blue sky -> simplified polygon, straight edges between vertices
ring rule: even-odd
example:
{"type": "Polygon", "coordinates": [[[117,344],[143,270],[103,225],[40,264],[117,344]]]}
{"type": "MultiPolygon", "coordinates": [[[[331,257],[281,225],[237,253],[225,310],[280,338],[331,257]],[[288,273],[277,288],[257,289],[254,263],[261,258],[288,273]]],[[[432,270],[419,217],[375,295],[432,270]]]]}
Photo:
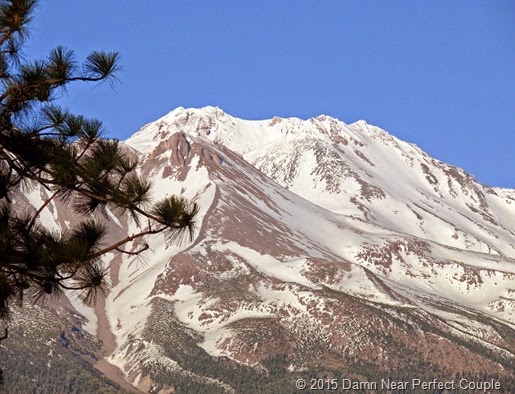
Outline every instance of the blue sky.
{"type": "Polygon", "coordinates": [[[46,55],[51,48],[61,44],[76,50],[79,59],[96,49],[120,51],[124,68],[114,89],[87,85],[71,87],[61,101],[73,111],[102,119],[112,137],[123,139],[177,106],[192,107],[215,105],[232,115],[248,119],[270,118],[275,115],[305,118],[325,114],[336,117],[347,123],[362,119],[385,129],[399,138],[415,143],[436,158],[464,168],[488,185],[515,188],[515,2],[508,0],[487,1],[463,0],[443,1],[295,0],[285,1],[209,0],[154,0],[145,2],[133,0],[48,0],[40,2],[26,51],[28,57],[46,55]]]}

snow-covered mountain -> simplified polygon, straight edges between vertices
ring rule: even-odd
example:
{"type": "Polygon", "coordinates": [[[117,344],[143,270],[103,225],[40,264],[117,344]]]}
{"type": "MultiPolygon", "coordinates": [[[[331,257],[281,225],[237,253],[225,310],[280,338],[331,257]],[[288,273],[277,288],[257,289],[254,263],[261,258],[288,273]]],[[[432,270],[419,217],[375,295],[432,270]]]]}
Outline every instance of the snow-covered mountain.
{"type": "MultiPolygon", "coordinates": [[[[140,158],[139,171],[154,182],[154,197],[177,194],[196,200],[201,208],[195,240],[179,247],[168,245],[163,235],[148,239],[151,249],[142,257],[112,254],[105,261],[110,267],[112,288],[107,298],[92,310],[70,297],[70,302],[88,321],[82,328],[104,341],[109,363],[119,367],[127,381],[145,392],[163,389],[242,392],[250,387],[272,392],[292,391],[295,376],[348,376],[363,380],[386,376],[413,377],[493,376],[507,385],[514,384],[513,367],[515,345],[515,190],[486,187],[461,169],[433,159],[416,146],[399,140],[385,131],[361,121],[349,125],[326,116],[305,120],[295,118],[252,121],[237,119],[214,107],[198,109],[179,108],[147,125],[125,142],[127,149],[140,158]]],[[[74,219],[57,202],[44,220],[63,228],[74,219]]],[[[110,225],[115,235],[136,232],[135,223],[113,215],[110,225]]],[[[38,208],[45,192],[36,190],[25,192],[26,203],[38,208]]]]}

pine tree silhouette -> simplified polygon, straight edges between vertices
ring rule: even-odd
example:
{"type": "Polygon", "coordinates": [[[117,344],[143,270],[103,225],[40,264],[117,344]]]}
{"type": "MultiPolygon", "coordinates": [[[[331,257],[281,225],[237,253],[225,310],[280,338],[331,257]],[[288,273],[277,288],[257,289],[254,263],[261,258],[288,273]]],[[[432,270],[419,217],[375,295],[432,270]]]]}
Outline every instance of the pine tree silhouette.
{"type": "Polygon", "coordinates": [[[118,141],[104,138],[104,129],[100,121],[72,113],[59,107],[55,101],[70,83],[113,83],[120,68],[119,53],[94,51],[81,62],[77,61],[73,51],[62,47],[54,48],[45,59],[23,62],[20,53],[28,33],[28,27],[37,4],[37,0],[2,0],[0,4],[0,79],[2,83],[0,94],[0,318],[6,319],[15,304],[20,303],[29,295],[34,299],[50,294],[58,294],[65,290],[80,290],[85,303],[93,301],[96,295],[106,290],[106,270],[101,263],[102,256],[113,251],[138,255],[149,247],[143,240],[137,250],[125,250],[123,246],[132,241],[153,234],[165,232],[171,242],[180,242],[187,236],[192,237],[199,207],[183,198],[174,196],[153,202],[150,198],[151,183],[134,172],[138,161],[125,155],[118,141]],[[56,232],[46,227],[39,219],[43,211],[55,200],[66,202],[81,219],[75,227],[56,232]],[[107,229],[99,213],[106,213],[106,209],[128,214],[140,231],[105,246],[107,229]],[[22,214],[16,210],[13,201],[14,194],[22,185],[44,189],[48,197],[32,214],[22,214]]]}

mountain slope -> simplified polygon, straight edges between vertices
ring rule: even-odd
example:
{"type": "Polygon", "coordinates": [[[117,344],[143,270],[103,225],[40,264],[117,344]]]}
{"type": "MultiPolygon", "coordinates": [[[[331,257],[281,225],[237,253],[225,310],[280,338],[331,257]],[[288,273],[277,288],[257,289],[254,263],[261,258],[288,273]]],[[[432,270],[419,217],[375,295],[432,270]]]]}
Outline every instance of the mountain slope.
{"type": "MultiPolygon", "coordinates": [[[[290,392],[297,377],[331,376],[370,380],[387,376],[452,379],[459,375],[471,379],[491,377],[501,381],[506,392],[513,387],[515,274],[515,191],[486,187],[462,170],[433,159],[416,147],[362,121],[349,125],[325,116],[305,121],[296,118],[249,121],[234,118],[213,107],[198,109],[179,108],[145,127],[124,143],[140,160],[139,171],[154,182],[155,197],[178,193],[195,200],[202,206],[194,242],[172,247],[161,234],[149,239],[150,251],[141,257],[111,254],[104,262],[110,266],[112,288],[108,297],[93,310],[70,299],[77,310],[89,320],[84,329],[111,344],[108,361],[124,371],[127,381],[145,391],[173,388],[183,392],[290,392]]],[[[135,231],[134,222],[113,215],[110,224],[114,238],[135,231]]],[[[63,229],[73,218],[66,217],[66,209],[57,203],[45,221],[63,229]]],[[[43,191],[27,190],[19,199],[36,208],[43,191]]]]}
{"type": "MultiPolygon", "coordinates": [[[[409,268],[407,253],[417,253],[430,259],[442,262],[452,276],[461,276],[473,281],[473,270],[491,270],[509,274],[513,269],[515,253],[515,195],[513,191],[486,187],[476,182],[462,170],[437,161],[415,147],[396,139],[385,132],[361,122],[350,126],[326,117],[304,121],[296,119],[251,122],[233,118],[216,108],[209,107],[199,110],[179,109],[143,129],[126,142],[145,153],[157,158],[156,146],[177,132],[186,132],[190,138],[229,148],[241,154],[249,163],[284,187],[318,206],[310,206],[307,210],[316,214],[292,214],[289,225],[300,227],[309,240],[315,239],[342,258],[382,270],[394,263],[409,268]],[[361,235],[355,242],[338,242],[342,235],[352,237],[354,232],[338,234],[346,229],[352,229],[372,236],[361,235]],[[338,224],[338,231],[322,222],[313,227],[305,224],[318,222],[321,217],[330,217],[330,221],[338,224]],[[323,207],[337,215],[328,216],[318,207],[323,207]],[[148,146],[141,148],[139,140],[147,141],[148,146]],[[400,236],[404,239],[400,242],[396,238],[400,236]],[[353,152],[362,152],[350,157],[353,152]]],[[[493,286],[499,289],[498,298],[509,296],[509,289],[493,286]]],[[[477,286],[468,286],[465,294],[468,300],[477,286]]],[[[297,199],[290,211],[300,210],[302,205],[297,199]]],[[[456,292],[449,288],[452,298],[463,292],[461,288],[456,292]]],[[[489,302],[495,302],[496,297],[492,293],[489,302]]],[[[488,274],[478,280],[489,280],[488,274]]],[[[236,176],[228,173],[225,180],[236,176]]],[[[284,224],[289,217],[281,217],[284,224]]],[[[272,197],[277,204],[282,200],[272,197]]]]}
{"type": "MultiPolygon", "coordinates": [[[[162,177],[156,182],[162,190],[182,191],[189,197],[210,195],[203,224],[195,243],[179,253],[175,252],[157,277],[149,298],[168,301],[173,321],[199,335],[197,344],[211,356],[224,357],[252,366],[285,353],[293,369],[303,369],[310,357],[331,354],[344,365],[373,362],[381,370],[384,359],[400,368],[399,347],[408,347],[420,358],[420,347],[435,348],[431,335],[453,339],[438,347],[443,355],[454,342],[455,354],[465,353],[451,361],[428,355],[423,359],[443,370],[473,370],[479,361],[469,348],[478,343],[510,364],[513,354],[513,235],[508,229],[513,218],[509,191],[499,191],[479,185],[463,171],[437,162],[409,144],[411,159],[397,153],[403,143],[377,130],[380,139],[360,131],[363,123],[350,127],[324,117],[323,121],[333,126],[323,131],[317,122],[294,119],[252,122],[236,119],[210,107],[198,110],[179,109],[143,129],[125,143],[142,153],[142,172],[151,177],[162,177]],[[413,344],[407,335],[394,346],[384,344],[384,334],[373,329],[375,319],[390,333],[398,331],[406,335],[407,327],[417,327],[425,333],[413,344]],[[436,173],[442,168],[451,175],[442,175],[440,198],[426,196],[436,192],[421,164],[417,174],[411,162],[424,161],[436,173]],[[386,175],[399,179],[385,168],[396,167],[406,180],[390,184],[386,175]],[[349,143],[361,149],[353,160],[345,160],[349,143]],[[451,188],[461,191],[460,198],[452,196],[451,188]],[[348,179],[359,187],[344,188],[348,179]],[[366,324],[364,328],[357,324],[354,315],[366,324]],[[445,231],[462,239],[444,237],[445,231]],[[357,352],[350,344],[368,351],[357,352]],[[497,225],[489,220],[491,216],[498,219],[497,225]],[[457,339],[470,345],[456,345],[457,339]],[[308,349],[318,349],[307,357],[308,349]]],[[[121,366],[129,356],[134,371],[138,355],[124,352],[113,357],[121,366]]],[[[142,335],[155,338],[146,325],[142,335]]]]}

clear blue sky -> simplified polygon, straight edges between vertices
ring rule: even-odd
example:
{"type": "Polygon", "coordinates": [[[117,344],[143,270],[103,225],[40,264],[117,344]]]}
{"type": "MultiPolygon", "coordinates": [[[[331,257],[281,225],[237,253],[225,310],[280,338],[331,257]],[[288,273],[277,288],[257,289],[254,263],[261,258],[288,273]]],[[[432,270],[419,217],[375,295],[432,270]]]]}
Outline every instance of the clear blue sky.
{"type": "Polygon", "coordinates": [[[112,91],[108,86],[71,88],[62,100],[70,109],[103,120],[112,137],[123,139],[177,106],[192,107],[215,105],[232,115],[248,119],[270,118],[275,115],[307,118],[325,113],[349,123],[362,118],[381,127],[400,138],[415,143],[436,158],[462,167],[486,184],[515,188],[515,0],[486,1],[464,0],[441,1],[261,0],[198,0],[45,0],[40,2],[26,56],[43,56],[54,46],[61,44],[76,50],[80,59],[94,49],[117,50],[121,54],[125,71],[119,74],[120,81],[112,91]]]}

